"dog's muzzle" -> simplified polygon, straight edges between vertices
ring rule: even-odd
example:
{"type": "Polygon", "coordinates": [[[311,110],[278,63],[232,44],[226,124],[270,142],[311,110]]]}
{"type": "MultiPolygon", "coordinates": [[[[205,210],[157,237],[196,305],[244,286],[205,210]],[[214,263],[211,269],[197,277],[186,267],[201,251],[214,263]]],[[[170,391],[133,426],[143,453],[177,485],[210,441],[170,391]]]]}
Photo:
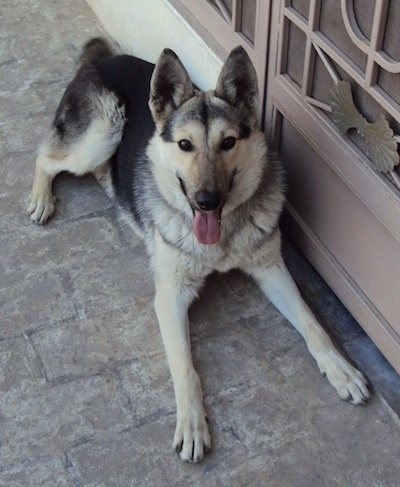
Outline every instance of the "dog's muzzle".
{"type": "MultiPolygon", "coordinates": [[[[196,192],[194,204],[191,204],[194,216],[193,225],[193,230],[198,241],[204,245],[211,245],[216,243],[219,241],[221,232],[221,217],[222,209],[224,204],[222,192],[220,191],[214,191],[203,190],[196,192]]],[[[179,176],[177,176],[183,193],[188,199],[185,183],[179,176]]],[[[229,191],[231,190],[237,170],[233,170],[231,175],[229,187],[229,191]]]]}

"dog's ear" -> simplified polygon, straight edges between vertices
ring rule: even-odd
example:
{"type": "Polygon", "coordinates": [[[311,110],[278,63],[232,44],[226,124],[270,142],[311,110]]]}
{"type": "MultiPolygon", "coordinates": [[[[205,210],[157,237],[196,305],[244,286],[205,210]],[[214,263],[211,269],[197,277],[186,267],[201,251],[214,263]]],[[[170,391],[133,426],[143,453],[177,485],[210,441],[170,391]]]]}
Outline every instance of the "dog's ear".
{"type": "Polygon", "coordinates": [[[258,99],[257,74],[253,65],[247,53],[243,47],[239,46],[232,50],[224,64],[219,76],[215,92],[216,96],[223,99],[231,105],[243,110],[247,111],[249,116],[255,119],[256,115],[258,99]]]}
{"type": "Polygon", "coordinates": [[[157,62],[151,79],[149,105],[153,118],[156,123],[163,123],[171,114],[175,110],[183,103],[194,95],[194,88],[192,83],[186,70],[177,56],[171,49],[164,49],[157,62]]]}

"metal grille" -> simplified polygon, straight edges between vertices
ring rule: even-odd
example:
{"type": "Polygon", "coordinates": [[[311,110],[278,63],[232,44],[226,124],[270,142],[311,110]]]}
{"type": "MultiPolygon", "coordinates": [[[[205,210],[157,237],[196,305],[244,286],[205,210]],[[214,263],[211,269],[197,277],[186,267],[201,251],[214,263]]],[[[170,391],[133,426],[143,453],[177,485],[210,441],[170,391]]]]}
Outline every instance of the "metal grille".
{"type": "MultiPolygon", "coordinates": [[[[399,47],[400,2],[392,0],[284,0],[281,3],[281,32],[279,50],[277,76],[282,75],[291,80],[292,86],[309,105],[323,110],[330,117],[329,91],[336,80],[347,80],[351,82],[356,105],[360,112],[370,121],[374,121],[382,113],[396,134],[400,134],[400,54],[399,47]]],[[[350,139],[368,157],[365,142],[355,131],[349,134],[350,139]]]]}
{"type": "MultiPolygon", "coordinates": [[[[284,37],[282,47],[286,41],[286,47],[281,50],[281,73],[285,73],[285,64],[291,50],[299,51],[300,47],[294,42],[287,42],[291,24],[295,25],[307,37],[303,71],[302,96],[312,97],[312,82],[316,60],[319,56],[328,74],[335,63],[353,80],[364,89],[395,119],[400,122],[400,106],[398,102],[400,89],[400,61],[399,40],[400,2],[393,0],[340,0],[324,0],[296,1],[284,0],[283,5],[284,37]],[[308,12],[305,10],[308,3],[308,12]]],[[[335,79],[335,74],[330,77],[335,79]]]]}

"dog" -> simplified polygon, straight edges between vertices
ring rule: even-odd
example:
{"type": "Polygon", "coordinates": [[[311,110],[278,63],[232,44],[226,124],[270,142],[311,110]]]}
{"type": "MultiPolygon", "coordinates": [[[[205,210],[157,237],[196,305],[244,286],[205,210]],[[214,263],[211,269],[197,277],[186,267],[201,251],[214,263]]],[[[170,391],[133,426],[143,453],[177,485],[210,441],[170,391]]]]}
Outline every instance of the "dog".
{"type": "Polygon", "coordinates": [[[173,447],[184,461],[199,462],[212,445],[207,423],[200,380],[192,361],[189,330],[188,309],[209,274],[214,271],[224,272],[237,267],[253,277],[265,295],[304,338],[307,347],[322,373],[336,390],[340,398],[361,405],[370,397],[367,382],[363,374],[351,365],[337,350],[302,298],[281,257],[279,220],[284,204],[284,177],[279,159],[269,153],[265,137],[257,125],[258,94],[256,72],[245,50],[238,46],[226,57],[214,91],[200,91],[195,87],[182,63],[173,51],[165,48],[155,65],[129,55],[117,54],[104,39],[96,38],[88,42],[83,50],[81,67],[63,95],[48,136],[39,148],[29,211],[32,220],[44,224],[55,210],[52,181],[61,170],[80,175],[92,172],[134,227],[145,243],[155,281],[155,309],[174,386],[177,416],[173,447]]]}

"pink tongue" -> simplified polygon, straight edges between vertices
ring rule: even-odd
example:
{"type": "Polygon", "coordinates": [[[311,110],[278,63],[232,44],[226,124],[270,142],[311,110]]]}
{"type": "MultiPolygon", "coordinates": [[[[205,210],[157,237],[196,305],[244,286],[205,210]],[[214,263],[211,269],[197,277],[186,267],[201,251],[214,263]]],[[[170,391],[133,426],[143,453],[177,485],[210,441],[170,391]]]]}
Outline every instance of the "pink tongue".
{"type": "Polygon", "coordinates": [[[197,211],[193,212],[195,213],[193,225],[194,232],[198,240],[202,244],[213,244],[217,242],[220,238],[220,234],[219,209],[214,211],[204,212],[197,211]]]}

